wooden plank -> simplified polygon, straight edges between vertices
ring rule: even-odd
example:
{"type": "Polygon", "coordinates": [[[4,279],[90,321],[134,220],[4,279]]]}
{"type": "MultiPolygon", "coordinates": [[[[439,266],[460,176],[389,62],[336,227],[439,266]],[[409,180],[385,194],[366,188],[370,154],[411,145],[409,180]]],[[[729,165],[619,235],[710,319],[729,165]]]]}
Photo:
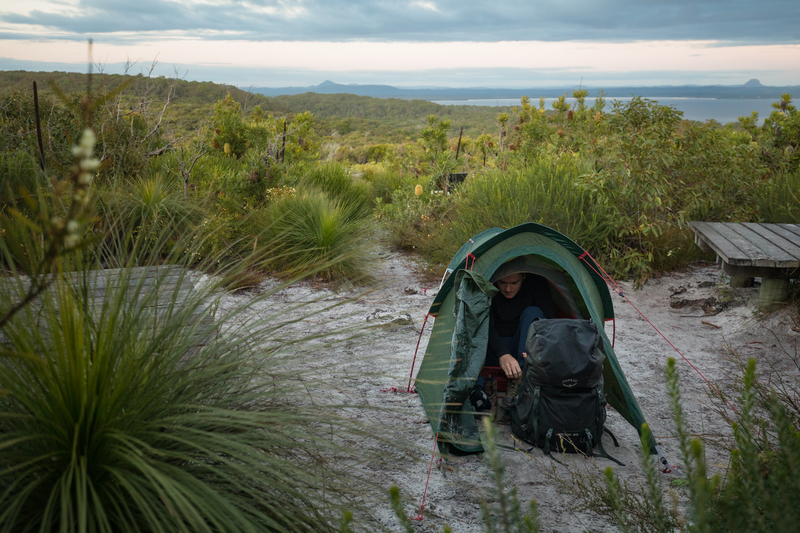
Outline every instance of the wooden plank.
{"type": "Polygon", "coordinates": [[[778,226],[800,237],[800,225],[796,224],[778,224],[778,226]]]}
{"type": "Polygon", "coordinates": [[[792,234],[774,224],[768,224],[744,223],[744,226],[757,233],[765,239],[777,246],[796,261],[791,267],[796,267],[800,266],[800,237],[792,238],[792,234]]]}
{"type": "Polygon", "coordinates": [[[738,234],[761,254],[766,262],[772,263],[771,264],[757,265],[753,266],[764,266],[778,268],[792,268],[798,266],[798,262],[795,257],[785,251],[767,239],[757,232],[740,223],[729,223],[724,227],[738,234]]]}
{"type": "Polygon", "coordinates": [[[777,267],[776,263],[756,245],[749,241],[738,232],[733,229],[734,224],[718,223],[712,222],[707,225],[713,229],[739,250],[739,253],[730,258],[729,263],[744,266],[777,267]]]}
{"type": "MultiPolygon", "coordinates": [[[[130,287],[174,286],[178,284],[191,284],[190,278],[186,275],[182,276],[171,274],[160,276],[133,277],[127,278],[116,276],[111,276],[107,277],[101,276],[93,276],[86,280],[87,284],[95,288],[117,287],[122,283],[130,287]]],[[[76,276],[71,276],[66,279],[73,283],[84,282],[76,276]]]]}
{"type": "MultiPolygon", "coordinates": [[[[157,287],[159,291],[164,290],[170,290],[179,285],[183,289],[192,290],[194,286],[190,275],[186,275],[168,274],[170,275],[159,277],[150,276],[140,277],[133,277],[126,279],[116,276],[105,277],[98,275],[91,276],[87,281],[91,290],[98,290],[103,291],[108,288],[115,289],[119,287],[121,281],[125,281],[129,290],[139,287],[141,291],[151,290],[152,287],[157,287]]],[[[65,273],[66,282],[74,284],[82,283],[83,281],[77,274],[65,273]]],[[[30,284],[29,279],[21,279],[24,290],[28,288],[30,284]]],[[[9,285],[15,284],[9,279],[4,282],[9,285]]],[[[58,285],[62,280],[54,282],[54,285],[58,285]]]]}
{"type": "MultiPolygon", "coordinates": [[[[122,269],[111,269],[99,271],[67,273],[30,303],[29,310],[36,316],[42,316],[42,297],[55,304],[55,313],[60,315],[57,302],[53,302],[55,290],[64,289],[63,284],[89,284],[78,288],[81,292],[79,298],[88,305],[90,314],[97,318],[107,297],[118,295],[120,290],[125,292],[125,306],[135,306],[146,315],[143,324],[154,328],[171,314],[179,314],[187,310],[192,311],[185,317],[187,326],[196,325],[199,329],[188,333],[193,353],[220,332],[214,326],[213,307],[195,301],[192,293],[194,289],[193,274],[180,267],[170,265],[157,267],[136,267],[127,272],[122,269]],[[191,309],[186,309],[187,303],[191,309]]],[[[14,300],[19,297],[16,280],[10,278],[0,281],[0,288],[4,296],[14,300]]],[[[45,324],[39,324],[40,335],[49,339],[50,335],[45,324]]],[[[30,281],[22,279],[24,290],[30,285],[30,281]]],[[[0,331],[0,340],[4,339],[0,331]]]]}
{"type": "Polygon", "coordinates": [[[736,246],[731,243],[713,227],[705,222],[693,221],[689,223],[690,228],[706,242],[717,254],[725,263],[746,266],[751,266],[751,262],[749,258],[742,253],[736,246]]]}
{"type": "Polygon", "coordinates": [[[789,279],[800,278],[800,269],[783,269],[764,267],[740,266],[723,263],[722,266],[724,272],[733,277],[756,277],[782,279],[789,279]]]}

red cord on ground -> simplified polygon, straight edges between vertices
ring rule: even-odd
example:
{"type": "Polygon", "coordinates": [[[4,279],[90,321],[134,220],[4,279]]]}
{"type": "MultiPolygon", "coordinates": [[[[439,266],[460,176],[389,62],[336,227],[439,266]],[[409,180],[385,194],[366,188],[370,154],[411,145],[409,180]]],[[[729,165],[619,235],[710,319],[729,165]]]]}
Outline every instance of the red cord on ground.
{"type": "Polygon", "coordinates": [[[409,520],[423,520],[423,512],[425,504],[425,499],[432,469],[433,461],[435,456],[439,433],[437,432],[435,437],[433,450],[430,463],[429,470],[423,495],[421,504],[419,512],[417,517],[409,517],[409,520]]]}
{"type": "MultiPolygon", "coordinates": [[[[722,394],[699,370],[676,346],[641,312],[624,294],[621,288],[600,266],[591,256],[588,252],[584,252],[579,258],[584,260],[587,265],[607,283],[635,309],[639,314],[681,357],[719,396],[724,398],[722,394]],[[602,272],[601,275],[586,259],[586,255],[592,260],[602,272]]],[[[725,399],[726,402],[734,412],[739,413],[735,407],[729,400],[725,399]]],[[[754,430],[760,435],[757,428],[754,430]]]]}
{"type": "Polygon", "coordinates": [[[380,389],[380,392],[387,392],[398,393],[407,394],[405,393],[411,394],[415,394],[418,392],[415,390],[408,390],[404,391],[395,387],[391,387],[387,389],[380,389]]]}

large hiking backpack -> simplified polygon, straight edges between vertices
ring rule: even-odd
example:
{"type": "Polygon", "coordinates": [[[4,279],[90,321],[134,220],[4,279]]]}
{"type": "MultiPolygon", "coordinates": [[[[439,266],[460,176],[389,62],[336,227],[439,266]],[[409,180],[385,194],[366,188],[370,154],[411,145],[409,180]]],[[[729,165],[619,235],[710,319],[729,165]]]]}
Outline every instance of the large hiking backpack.
{"type": "Polygon", "coordinates": [[[607,458],[601,442],[606,416],[606,401],[603,389],[603,364],[605,357],[603,352],[601,336],[595,323],[589,320],[563,319],[542,319],[533,322],[527,336],[526,347],[528,355],[524,366],[520,390],[510,409],[511,428],[514,436],[543,449],[544,453],[549,455],[551,450],[569,453],[579,452],[591,456],[596,445],[607,458]]]}

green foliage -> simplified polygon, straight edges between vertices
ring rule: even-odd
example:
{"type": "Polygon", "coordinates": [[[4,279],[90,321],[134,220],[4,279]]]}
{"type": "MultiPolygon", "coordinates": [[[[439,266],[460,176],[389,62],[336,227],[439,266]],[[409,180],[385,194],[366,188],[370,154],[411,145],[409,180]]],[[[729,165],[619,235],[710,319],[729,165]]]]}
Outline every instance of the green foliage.
{"type": "MultiPolygon", "coordinates": [[[[37,307],[25,308],[1,329],[4,340],[0,355],[0,499],[0,531],[308,531],[333,531],[331,518],[358,504],[348,500],[348,475],[342,467],[349,453],[330,438],[340,431],[359,434],[322,405],[306,406],[313,380],[296,387],[297,368],[287,368],[278,336],[285,321],[280,310],[263,319],[242,321],[241,310],[217,313],[216,323],[201,321],[220,286],[212,281],[188,291],[179,288],[192,279],[188,271],[148,267],[147,275],[124,267],[108,285],[99,284],[93,271],[101,257],[83,254],[76,274],[61,275],[43,294],[37,307]]],[[[2,284],[3,310],[21,295],[22,285],[2,284]]],[[[116,263],[130,264],[123,256],[116,263]]],[[[188,236],[182,244],[192,246],[188,236]]]]}
{"type": "Polygon", "coordinates": [[[565,99],[565,95],[560,95],[556,100],[552,102],[552,106],[554,110],[558,113],[559,117],[563,117],[570,109],[570,105],[565,99]]]}
{"type": "MultiPolygon", "coordinates": [[[[43,128],[43,144],[47,165],[65,171],[73,161],[70,149],[80,136],[81,113],[69,108],[65,103],[54,96],[46,97],[40,95],[40,117],[43,128]]],[[[13,91],[0,94],[0,143],[9,152],[20,153],[25,152],[38,164],[39,149],[36,135],[34,102],[32,92],[13,91]]],[[[78,98],[72,97],[71,102],[77,102],[78,98]]]]}
{"type": "MultiPolygon", "coordinates": [[[[642,284],[653,270],[679,268],[698,255],[685,223],[690,220],[796,222],[798,214],[796,176],[798,114],[787,93],[761,128],[754,116],[742,118],[740,126],[688,123],[673,109],[642,98],[616,104],[607,114],[602,92],[591,109],[585,105],[586,89],[574,90],[575,106],[560,98],[554,111],[545,112],[543,98],[536,107],[527,96],[512,110],[469,106],[438,106],[429,102],[318,94],[269,98],[219,86],[140,76],[120,77],[97,75],[91,116],[98,129],[97,154],[103,164],[97,171],[99,183],[111,185],[122,179],[150,178],[158,174],[178,176],[185,183],[185,197],[209,198],[214,217],[215,250],[230,245],[239,237],[253,238],[244,221],[253,213],[268,206],[287,187],[321,189],[312,180],[319,158],[351,164],[351,182],[372,183],[379,218],[388,223],[391,241],[405,248],[421,251],[434,263],[447,262],[446,256],[475,231],[526,221],[539,221],[558,228],[601,259],[615,276],[633,276],[642,284]],[[568,194],[566,178],[554,204],[567,210],[552,209],[540,200],[542,189],[521,187],[519,175],[543,175],[543,167],[561,168],[571,159],[582,169],[568,194]],[[199,139],[218,148],[205,154],[200,142],[175,137],[209,116],[212,102],[216,102],[211,135],[197,134],[199,139]],[[448,175],[456,170],[470,173],[460,193],[431,198],[431,190],[450,192],[448,175]],[[508,173],[510,190],[479,191],[483,175],[499,177],[495,172],[508,173]],[[454,157],[457,127],[465,126],[458,161],[454,157]],[[489,199],[489,210],[463,192],[475,183],[475,198],[489,199]],[[527,218],[516,199],[531,194],[527,218]],[[460,221],[462,211],[475,210],[474,221],[460,221]],[[412,194],[417,183],[427,191],[420,199],[412,194]]],[[[53,102],[54,88],[41,91],[48,176],[73,164],[70,139],[80,136],[84,93],[69,94],[53,102]]],[[[0,103],[0,137],[13,152],[7,164],[31,166],[37,159],[31,95],[12,91],[0,103]]],[[[67,89],[84,91],[86,79],[64,74],[55,77],[67,89]]],[[[12,88],[31,81],[27,75],[9,73],[12,88]]],[[[20,183],[32,184],[30,172],[14,169],[20,183]]]]}
{"type": "MultiPolygon", "coordinates": [[[[148,159],[167,150],[171,144],[167,139],[170,133],[164,115],[170,96],[163,102],[154,97],[149,87],[149,83],[129,89],[133,78],[128,78],[126,82],[118,85],[112,90],[101,84],[99,88],[89,85],[85,92],[65,93],[56,86],[40,95],[40,105],[45,167],[54,169],[56,173],[66,173],[73,160],[70,147],[80,136],[84,125],[90,125],[96,133],[96,154],[102,165],[97,171],[97,181],[107,182],[113,178],[140,176],[146,167],[148,159]]],[[[39,149],[36,140],[34,103],[32,93],[13,92],[0,95],[0,139],[6,140],[8,148],[25,149],[38,158],[39,149]]]]}
{"type": "Polygon", "coordinates": [[[23,192],[33,193],[44,185],[38,160],[28,150],[9,151],[0,153],[0,205],[15,205],[21,208],[23,192]]]}
{"type": "Polygon", "coordinates": [[[774,144],[777,149],[782,151],[790,160],[791,167],[796,170],[800,165],[800,112],[792,103],[792,98],[791,94],[783,94],[780,101],[772,104],[775,109],[765,121],[764,128],[770,130],[774,135],[774,144]]]}
{"type": "Polygon", "coordinates": [[[766,183],[762,193],[758,199],[759,203],[758,208],[764,222],[771,223],[796,223],[800,218],[800,169],[793,172],[788,172],[777,173],[766,183]]]}
{"type": "Polygon", "coordinates": [[[42,264],[45,253],[43,235],[44,228],[36,224],[31,225],[31,219],[19,212],[12,211],[12,217],[4,213],[0,214],[0,235],[5,244],[6,253],[0,256],[0,266],[5,272],[15,269],[21,272],[30,273],[35,272],[38,265],[42,264]]]}
{"type": "Polygon", "coordinates": [[[529,514],[524,513],[518,500],[516,487],[507,488],[504,478],[505,467],[502,460],[502,456],[496,442],[496,431],[491,420],[485,417],[483,421],[485,435],[486,457],[493,476],[495,505],[491,505],[484,499],[481,505],[486,533],[537,533],[540,529],[537,504],[532,500],[529,504],[529,514]]]}
{"type": "MultiPolygon", "coordinates": [[[[770,174],[770,164],[745,133],[708,124],[700,125],[683,122],[678,111],[638,97],[625,104],[616,101],[612,113],[604,114],[601,105],[591,112],[579,101],[573,111],[564,102],[562,115],[549,116],[533,106],[526,97],[512,114],[499,113],[500,137],[496,153],[486,136],[474,144],[481,166],[485,155],[489,156],[486,166],[498,169],[468,179],[455,196],[440,201],[435,210],[428,210],[427,202],[410,203],[407,190],[398,194],[398,201],[412,209],[406,214],[381,205],[380,216],[389,224],[394,243],[422,251],[433,263],[447,263],[450,255],[467,239],[489,227],[508,227],[528,221],[541,222],[565,233],[609,265],[610,270],[617,276],[633,275],[641,284],[653,270],[678,268],[698,256],[685,223],[690,220],[761,220],[760,205],[769,217],[791,216],[794,196],[777,196],[788,188],[770,174]]],[[[410,170],[432,174],[429,166],[410,170]]],[[[420,144],[432,145],[427,136],[420,144]]],[[[584,91],[576,96],[585,99],[584,91]]]]}
{"type": "Polygon", "coordinates": [[[320,164],[311,169],[298,183],[298,187],[304,190],[315,189],[325,194],[330,198],[338,201],[349,214],[349,218],[366,218],[370,213],[372,202],[372,189],[369,183],[353,178],[344,166],[337,164],[320,164]]]}
{"type": "Polygon", "coordinates": [[[252,156],[248,165],[247,179],[257,188],[265,186],[270,187],[277,185],[294,185],[299,177],[303,175],[318,157],[314,118],[309,112],[296,114],[292,120],[272,116],[262,117],[249,125],[249,134],[252,156]]]}
{"type": "Polygon", "coordinates": [[[432,177],[437,185],[443,187],[450,173],[456,169],[456,161],[451,155],[451,150],[448,144],[447,135],[451,127],[451,120],[443,120],[436,115],[431,114],[426,117],[427,125],[421,129],[419,136],[419,143],[422,149],[419,163],[421,172],[432,177]]]}
{"type": "Polygon", "coordinates": [[[332,199],[321,192],[284,196],[272,204],[264,216],[255,217],[252,221],[263,251],[262,267],[291,274],[313,271],[322,278],[331,280],[356,279],[365,277],[369,247],[365,239],[369,234],[370,226],[353,208],[353,204],[332,199]]]}
{"type": "Polygon", "coordinates": [[[422,176],[418,178],[410,177],[403,178],[399,187],[392,193],[390,203],[379,202],[377,208],[377,217],[386,224],[390,242],[401,249],[420,251],[431,260],[435,260],[430,253],[433,239],[438,236],[452,206],[451,197],[443,194],[434,187],[435,181],[428,177],[422,176]],[[417,196],[415,190],[418,184],[421,190],[421,195],[417,196]]]}
{"type": "Polygon", "coordinates": [[[240,159],[248,148],[247,129],[243,118],[240,104],[234,100],[229,92],[224,99],[220,101],[215,105],[212,119],[215,127],[212,143],[214,149],[221,152],[240,159]]]}
{"type": "MultiPolygon", "coordinates": [[[[678,511],[677,502],[667,506],[648,447],[649,429],[644,425],[642,437],[642,468],[645,484],[634,488],[619,480],[611,468],[605,469],[602,486],[595,478],[575,477],[574,494],[584,501],[582,505],[612,519],[623,531],[661,532],[794,531],[800,516],[793,501],[800,488],[796,467],[800,462],[800,442],[798,428],[800,413],[795,401],[798,390],[796,386],[776,390],[758,380],[754,359],[741,367],[739,410],[733,413],[722,407],[733,430],[735,445],[731,452],[729,468],[724,478],[718,474],[708,476],[703,443],[697,438],[690,438],[687,434],[674,359],[669,359],[667,367],[667,385],[674,416],[684,477],[674,487],[684,489],[689,500],[689,520],[684,520],[678,511]]],[[[715,390],[714,396],[723,403],[728,397],[715,390]]]]}
{"type": "Polygon", "coordinates": [[[184,199],[176,181],[168,179],[161,175],[157,175],[150,178],[140,178],[107,191],[101,196],[98,207],[102,228],[107,234],[108,245],[114,247],[131,247],[145,245],[143,249],[139,250],[138,262],[149,262],[148,253],[173,253],[168,243],[173,243],[177,246],[186,246],[182,241],[183,236],[201,228],[205,215],[203,209],[194,203],[184,199]],[[147,236],[150,242],[146,245],[143,236],[147,236]]]}
{"type": "Polygon", "coordinates": [[[402,173],[392,168],[382,168],[373,174],[364,177],[372,184],[374,197],[383,204],[392,202],[393,192],[401,187],[403,183],[404,177],[402,173]]]}
{"type": "Polygon", "coordinates": [[[688,220],[748,220],[758,217],[755,208],[761,185],[760,177],[764,171],[757,152],[748,144],[733,144],[724,132],[709,125],[685,125],[680,132],[680,112],[645,99],[634,98],[627,104],[615,103],[614,111],[607,119],[608,134],[595,151],[604,157],[595,163],[593,171],[581,177],[580,186],[608,208],[609,220],[614,224],[611,236],[613,244],[612,267],[618,272],[631,273],[644,280],[652,268],[661,268],[654,253],[666,244],[668,250],[678,250],[682,245],[663,241],[665,236],[678,236],[688,220]]]}
{"type": "MultiPolygon", "coordinates": [[[[399,222],[396,231],[402,235],[404,244],[413,243],[434,262],[446,264],[461,245],[473,236],[490,227],[509,228],[525,222],[536,222],[544,224],[572,236],[589,248],[592,243],[602,243],[610,224],[605,215],[604,206],[596,204],[592,198],[574,187],[577,178],[586,168],[572,157],[555,161],[542,160],[525,169],[515,169],[507,172],[493,171],[474,176],[462,185],[456,193],[450,196],[424,195],[422,200],[410,197],[404,202],[407,207],[404,212],[390,211],[388,215],[399,222]]],[[[394,203],[400,205],[402,201],[399,197],[394,203]]]]}

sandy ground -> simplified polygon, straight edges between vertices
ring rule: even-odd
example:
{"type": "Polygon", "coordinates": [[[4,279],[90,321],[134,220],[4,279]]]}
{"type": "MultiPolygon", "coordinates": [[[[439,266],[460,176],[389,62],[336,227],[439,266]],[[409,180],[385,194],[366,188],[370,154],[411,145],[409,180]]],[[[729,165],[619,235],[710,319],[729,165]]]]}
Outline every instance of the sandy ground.
{"type": "MultiPolygon", "coordinates": [[[[423,282],[412,258],[380,248],[375,254],[375,289],[354,299],[364,289],[340,288],[335,291],[324,285],[301,281],[252,306],[249,313],[271,313],[280,308],[282,317],[308,312],[309,307],[291,312],[292,303],[312,302],[311,309],[329,308],[286,328],[287,338],[337,332],[336,336],[304,344],[309,364],[334,379],[330,401],[379,409],[354,409],[352,417],[416,446],[409,456],[386,448],[383,462],[362,465],[364,472],[384,486],[400,486],[409,516],[416,516],[423,497],[434,443],[431,430],[416,394],[405,394],[412,369],[412,361],[422,323],[439,285],[423,282]],[[362,328],[360,336],[352,339],[341,327],[362,328]]],[[[628,300],[613,293],[616,316],[615,353],[657,440],[672,464],[680,467],[660,476],[664,487],[682,475],[663,373],[669,356],[678,359],[685,413],[691,433],[715,436],[729,434],[726,424],[711,410],[705,382],[641,315],[646,317],[711,381],[729,385],[731,365],[726,358],[726,347],[732,347],[739,355],[763,361],[779,361],[781,345],[788,348],[800,337],[797,316],[790,308],[764,317],[755,306],[758,289],[730,289],[715,264],[698,264],[688,270],[650,280],[642,290],[633,290],[632,283],[620,283],[628,300]]],[[[508,484],[517,486],[522,504],[533,498],[538,502],[544,532],[617,531],[603,519],[588,511],[576,511],[577,498],[558,493],[556,478],[568,480],[575,471],[593,473],[610,466],[624,479],[635,481],[640,477],[638,437],[636,431],[611,408],[607,425],[620,441],[619,449],[604,439],[608,452],[627,466],[619,466],[603,458],[566,457],[567,466],[558,465],[535,450],[530,454],[504,450],[508,484]]],[[[425,497],[425,518],[414,522],[415,532],[440,532],[446,523],[456,532],[483,532],[480,501],[493,498],[489,472],[482,454],[450,459],[432,470],[425,497]]],[[[278,283],[269,280],[254,291],[224,298],[223,306],[238,306],[278,283]]],[[[726,466],[725,453],[710,446],[707,461],[716,469],[726,466]]],[[[376,511],[379,520],[393,530],[401,528],[387,506],[376,511]]],[[[417,372],[431,329],[430,322],[425,329],[413,373],[417,372]]],[[[509,426],[498,426],[499,443],[513,444],[509,426]]],[[[613,334],[611,322],[605,328],[610,338],[613,334]]]]}

